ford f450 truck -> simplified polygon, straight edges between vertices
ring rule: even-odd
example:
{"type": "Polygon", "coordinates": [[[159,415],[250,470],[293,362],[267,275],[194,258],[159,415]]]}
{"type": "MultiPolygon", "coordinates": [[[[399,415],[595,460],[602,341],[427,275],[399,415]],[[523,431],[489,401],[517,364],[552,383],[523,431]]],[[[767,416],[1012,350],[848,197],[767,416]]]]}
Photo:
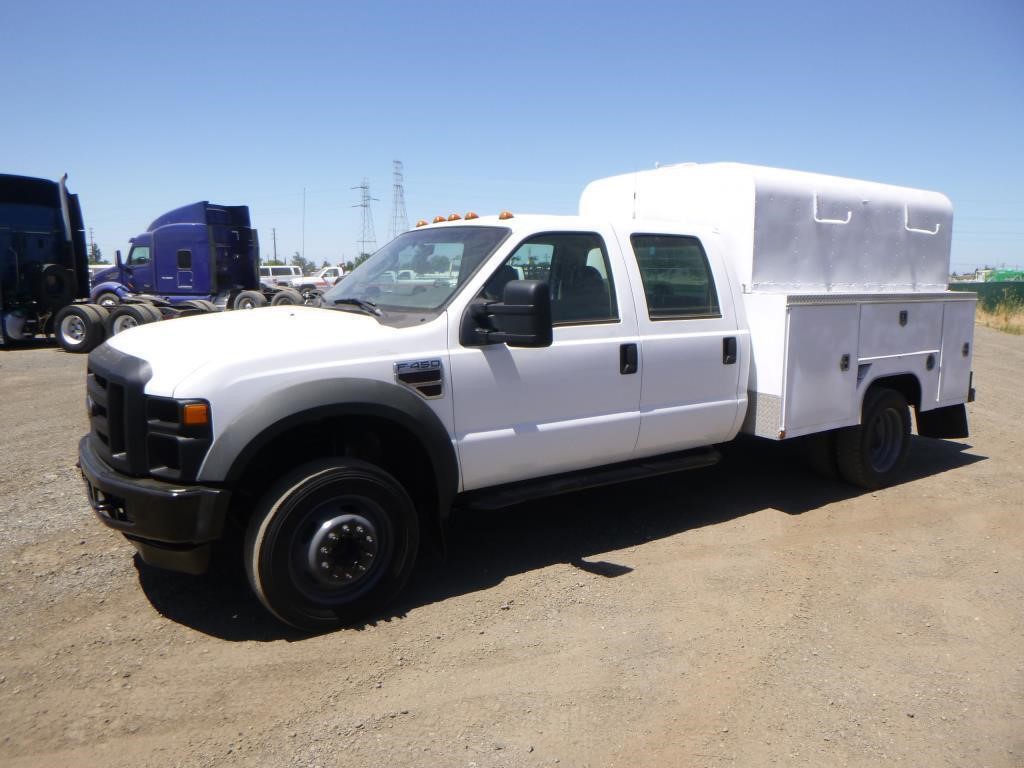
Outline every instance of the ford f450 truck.
{"type": "Polygon", "coordinates": [[[397,237],[325,294],[321,307],[296,306],[194,317],[137,328],[109,340],[89,355],[87,387],[91,431],[80,442],[80,463],[97,516],[131,540],[147,564],[194,573],[206,569],[212,544],[239,529],[250,586],[278,618],[304,630],[326,630],[378,609],[407,583],[423,533],[435,531],[453,508],[498,508],[552,493],[713,464],[720,456],[714,447],[745,433],[776,441],[817,434],[820,463],[860,487],[877,488],[897,479],[907,453],[913,408],[919,434],[939,438],[967,436],[975,296],[947,291],[952,208],[941,194],[818,175],[732,164],[674,166],[595,181],[583,191],[579,216],[468,216],[420,227],[397,237]],[[397,281],[391,276],[444,257],[456,279],[397,281]]]}

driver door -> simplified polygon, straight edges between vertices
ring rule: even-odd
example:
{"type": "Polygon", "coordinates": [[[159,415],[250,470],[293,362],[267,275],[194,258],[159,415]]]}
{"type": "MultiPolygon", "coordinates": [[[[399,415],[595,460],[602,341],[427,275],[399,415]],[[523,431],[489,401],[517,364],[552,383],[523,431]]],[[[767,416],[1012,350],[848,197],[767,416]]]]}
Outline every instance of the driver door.
{"type": "Polygon", "coordinates": [[[619,259],[610,259],[604,236],[595,232],[538,234],[521,243],[491,275],[481,294],[486,298],[498,299],[510,278],[547,280],[552,296],[553,344],[546,348],[513,348],[501,343],[472,348],[459,345],[457,328],[462,317],[451,318],[455,328],[450,361],[454,396],[454,422],[465,491],[626,460],[633,454],[639,430],[640,376],[623,364],[628,346],[637,349],[637,331],[628,284],[619,259]]]}

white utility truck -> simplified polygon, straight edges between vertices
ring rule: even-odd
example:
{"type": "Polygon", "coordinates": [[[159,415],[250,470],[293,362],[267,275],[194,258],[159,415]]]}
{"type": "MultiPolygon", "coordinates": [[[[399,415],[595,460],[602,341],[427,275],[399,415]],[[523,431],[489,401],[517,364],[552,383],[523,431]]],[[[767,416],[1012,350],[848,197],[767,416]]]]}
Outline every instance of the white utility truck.
{"type": "Polygon", "coordinates": [[[206,569],[213,543],[238,530],[251,586],[269,611],[291,625],[313,631],[335,627],[374,610],[397,594],[410,576],[422,533],[438,531],[452,508],[495,508],[579,488],[709,465],[719,458],[714,447],[744,432],[775,441],[817,434],[818,463],[860,487],[876,488],[897,479],[907,452],[913,407],[919,434],[940,439],[967,436],[975,295],[946,291],[953,209],[941,194],[854,180],[736,164],[670,166],[592,182],[581,195],[579,216],[512,215],[454,218],[401,234],[327,292],[320,307],[275,307],[258,313],[223,313],[146,326],[115,336],[90,354],[87,387],[91,432],[80,442],[80,462],[97,515],[131,540],[148,564],[194,573],[206,569]],[[394,291],[391,276],[440,262],[458,264],[457,280],[413,280],[409,291],[394,291]]]}

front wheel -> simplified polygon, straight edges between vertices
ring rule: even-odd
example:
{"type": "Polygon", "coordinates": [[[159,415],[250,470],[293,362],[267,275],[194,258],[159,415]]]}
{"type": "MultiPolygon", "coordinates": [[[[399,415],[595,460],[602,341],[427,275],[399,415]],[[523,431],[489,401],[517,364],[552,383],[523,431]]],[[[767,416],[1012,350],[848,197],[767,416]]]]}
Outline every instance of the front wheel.
{"type": "Polygon", "coordinates": [[[904,466],[909,446],[910,428],[910,418],[907,400],[897,391],[882,387],[877,387],[869,391],[865,397],[860,425],[839,430],[836,435],[836,452],[838,468],[844,479],[852,484],[868,489],[876,489],[892,483],[904,466]]]}
{"type": "Polygon", "coordinates": [[[313,462],[294,469],[265,493],[257,505],[246,532],[244,555],[247,575],[255,593],[268,610],[284,622],[304,631],[316,632],[334,629],[380,608],[399,593],[412,571],[418,546],[418,517],[408,494],[392,475],[373,465],[356,459],[338,458],[313,462]]]}

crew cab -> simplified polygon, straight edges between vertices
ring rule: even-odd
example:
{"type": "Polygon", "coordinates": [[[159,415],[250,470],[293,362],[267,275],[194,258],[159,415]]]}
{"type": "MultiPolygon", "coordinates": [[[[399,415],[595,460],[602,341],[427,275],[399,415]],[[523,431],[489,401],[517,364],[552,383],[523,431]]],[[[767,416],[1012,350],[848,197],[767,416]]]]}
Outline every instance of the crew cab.
{"type": "Polygon", "coordinates": [[[376,610],[398,593],[410,576],[421,537],[443,525],[452,507],[495,508],[592,485],[706,466],[720,458],[716,447],[743,432],[777,441],[815,434],[819,463],[860,487],[876,488],[897,480],[906,455],[913,407],[920,435],[965,437],[971,385],[974,296],[946,291],[952,208],[941,194],[817,175],[734,164],[674,166],[595,181],[582,193],[579,216],[512,215],[462,218],[418,227],[395,238],[324,295],[320,306],[273,307],[258,313],[224,313],[141,327],[111,339],[90,354],[87,385],[91,431],[80,442],[80,462],[94,509],[103,522],[127,536],[149,564],[194,573],[206,569],[213,543],[239,529],[249,583],[267,609],[286,623],[312,632],[335,627],[376,610]],[[441,255],[459,267],[454,280],[418,280],[441,255]]]}

